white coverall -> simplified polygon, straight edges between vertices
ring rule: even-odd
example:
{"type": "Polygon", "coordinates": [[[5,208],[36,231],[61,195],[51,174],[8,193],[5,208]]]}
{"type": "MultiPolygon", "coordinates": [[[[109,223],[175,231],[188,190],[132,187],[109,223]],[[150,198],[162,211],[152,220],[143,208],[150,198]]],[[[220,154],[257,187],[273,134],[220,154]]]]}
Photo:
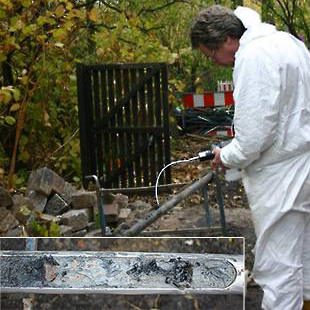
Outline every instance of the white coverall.
{"type": "Polygon", "coordinates": [[[278,31],[273,26],[261,22],[258,13],[247,8],[239,7],[234,12],[247,29],[240,40],[240,45],[235,57],[234,73],[235,127],[235,137],[232,142],[222,149],[221,158],[224,165],[230,168],[243,168],[243,181],[250,205],[257,238],[255,249],[254,280],[264,289],[262,308],[268,310],[302,310],[303,300],[310,300],[310,55],[303,43],[287,33],[278,31]]]}

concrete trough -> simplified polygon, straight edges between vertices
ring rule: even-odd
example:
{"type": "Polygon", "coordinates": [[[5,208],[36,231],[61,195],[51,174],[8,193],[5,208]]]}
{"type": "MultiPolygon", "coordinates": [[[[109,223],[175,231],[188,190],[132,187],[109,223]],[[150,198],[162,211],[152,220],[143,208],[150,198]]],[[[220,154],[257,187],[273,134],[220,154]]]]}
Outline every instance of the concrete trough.
{"type": "Polygon", "coordinates": [[[186,253],[159,253],[137,252],[70,252],[28,251],[0,251],[1,291],[5,293],[27,293],[76,294],[97,293],[120,294],[243,294],[244,286],[244,261],[242,255],[226,255],[186,253]]]}

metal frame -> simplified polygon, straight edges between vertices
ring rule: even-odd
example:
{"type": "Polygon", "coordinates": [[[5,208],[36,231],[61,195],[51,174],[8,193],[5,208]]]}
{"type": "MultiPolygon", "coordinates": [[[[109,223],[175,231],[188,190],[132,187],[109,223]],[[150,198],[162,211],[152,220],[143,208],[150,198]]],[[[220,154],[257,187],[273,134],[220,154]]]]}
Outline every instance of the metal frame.
{"type": "Polygon", "coordinates": [[[198,190],[202,190],[204,194],[204,206],[206,213],[206,223],[207,227],[211,227],[212,220],[208,204],[207,189],[208,184],[214,180],[216,185],[217,197],[219,207],[221,226],[223,236],[227,236],[227,232],[226,225],[224,209],[224,200],[219,179],[215,172],[210,172],[206,174],[206,175],[192,183],[191,185],[182,190],[178,193],[170,198],[169,200],[162,204],[156,209],[150,212],[142,219],[138,219],[135,224],[131,226],[122,224],[113,232],[113,236],[124,236],[131,237],[139,235],[144,229],[165,214],[166,214],[176,205],[181,201],[188,197],[198,190]]]}

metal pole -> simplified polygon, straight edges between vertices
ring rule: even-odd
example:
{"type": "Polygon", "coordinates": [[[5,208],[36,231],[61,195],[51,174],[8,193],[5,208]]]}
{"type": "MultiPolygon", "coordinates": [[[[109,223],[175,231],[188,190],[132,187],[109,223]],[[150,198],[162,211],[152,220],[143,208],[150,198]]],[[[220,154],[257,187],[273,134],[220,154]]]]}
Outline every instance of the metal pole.
{"type": "Polygon", "coordinates": [[[95,175],[88,175],[90,176],[86,176],[85,179],[94,181],[96,186],[97,205],[99,210],[99,220],[101,228],[102,234],[102,236],[105,236],[106,232],[106,220],[104,210],[104,206],[102,196],[100,189],[100,184],[97,176],[95,175]]]}
{"type": "Polygon", "coordinates": [[[227,233],[225,216],[224,207],[224,199],[223,195],[220,181],[218,176],[217,173],[214,173],[214,180],[216,184],[216,193],[218,204],[219,204],[220,218],[222,228],[223,236],[227,236],[228,235],[227,233]]]}
{"type": "Polygon", "coordinates": [[[203,187],[201,191],[202,191],[203,199],[203,205],[205,209],[206,225],[207,227],[211,227],[212,223],[212,219],[211,212],[209,207],[208,198],[208,186],[204,186],[206,187],[203,187]]]}
{"type": "Polygon", "coordinates": [[[207,184],[212,180],[213,174],[214,173],[210,172],[186,188],[161,205],[157,210],[154,210],[147,214],[145,218],[140,220],[130,228],[123,229],[121,224],[112,235],[116,236],[135,236],[139,234],[145,228],[151,224],[155,221],[160,217],[165,214],[181,201],[183,200],[207,184]]]}
{"type": "Polygon", "coordinates": [[[14,251],[0,251],[1,289],[2,293],[46,293],[57,294],[84,293],[135,294],[243,294],[244,282],[244,261],[242,255],[229,255],[186,253],[158,253],[136,252],[74,252],[14,251]]]}

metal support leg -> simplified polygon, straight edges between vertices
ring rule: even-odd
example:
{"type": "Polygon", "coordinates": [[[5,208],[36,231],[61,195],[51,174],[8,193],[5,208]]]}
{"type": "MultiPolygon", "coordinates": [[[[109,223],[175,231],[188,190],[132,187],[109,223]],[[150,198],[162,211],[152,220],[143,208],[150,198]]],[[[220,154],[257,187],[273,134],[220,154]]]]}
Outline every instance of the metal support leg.
{"type": "Polygon", "coordinates": [[[212,217],[209,206],[208,201],[208,186],[206,186],[201,189],[203,197],[203,203],[205,210],[206,221],[206,225],[207,227],[211,227],[212,225],[212,217]]]}
{"type": "Polygon", "coordinates": [[[104,206],[102,197],[100,189],[100,184],[97,176],[95,175],[89,175],[91,176],[86,176],[85,179],[90,180],[95,182],[96,188],[97,203],[99,214],[99,220],[101,228],[102,234],[102,236],[105,236],[106,232],[106,220],[104,210],[104,206]]]}
{"type": "Polygon", "coordinates": [[[228,235],[227,233],[225,217],[224,208],[224,200],[221,186],[220,181],[216,172],[212,175],[216,185],[216,194],[219,207],[220,217],[221,224],[222,228],[223,236],[227,236],[228,235]]]}

